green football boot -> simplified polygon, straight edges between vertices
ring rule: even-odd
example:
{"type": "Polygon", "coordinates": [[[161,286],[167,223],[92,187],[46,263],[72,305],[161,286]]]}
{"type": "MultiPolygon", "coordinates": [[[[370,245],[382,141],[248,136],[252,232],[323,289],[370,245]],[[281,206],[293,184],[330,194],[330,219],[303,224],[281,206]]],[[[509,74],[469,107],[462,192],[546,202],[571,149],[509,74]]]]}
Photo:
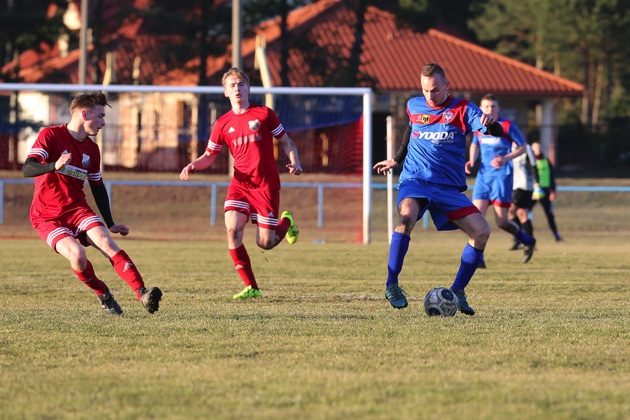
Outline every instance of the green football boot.
{"type": "Polygon", "coordinates": [[[292,214],[290,211],[284,210],[279,218],[287,218],[290,222],[290,226],[287,231],[285,237],[288,243],[293,244],[298,240],[299,233],[299,229],[298,229],[292,214]]]}
{"type": "Polygon", "coordinates": [[[258,298],[262,297],[262,292],[258,289],[252,288],[251,285],[245,288],[240,292],[234,295],[233,298],[235,300],[244,300],[254,298],[258,298]]]}

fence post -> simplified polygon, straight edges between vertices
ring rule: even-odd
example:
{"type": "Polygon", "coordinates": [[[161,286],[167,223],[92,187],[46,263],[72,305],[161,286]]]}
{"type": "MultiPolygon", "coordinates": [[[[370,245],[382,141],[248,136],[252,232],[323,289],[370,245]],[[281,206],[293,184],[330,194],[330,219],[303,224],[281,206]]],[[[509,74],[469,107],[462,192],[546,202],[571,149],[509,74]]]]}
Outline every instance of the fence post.
{"type": "Polygon", "coordinates": [[[323,227],[324,223],[324,188],[323,184],[319,183],[317,187],[318,214],[317,215],[317,227],[319,228],[323,227]]]}
{"type": "Polygon", "coordinates": [[[3,180],[0,180],[0,224],[3,224],[4,218],[4,186],[5,184],[3,180]]]}
{"type": "Polygon", "coordinates": [[[217,225],[216,224],[217,210],[217,206],[216,202],[217,198],[217,184],[212,182],[211,187],[210,209],[210,224],[213,226],[217,225]]]}

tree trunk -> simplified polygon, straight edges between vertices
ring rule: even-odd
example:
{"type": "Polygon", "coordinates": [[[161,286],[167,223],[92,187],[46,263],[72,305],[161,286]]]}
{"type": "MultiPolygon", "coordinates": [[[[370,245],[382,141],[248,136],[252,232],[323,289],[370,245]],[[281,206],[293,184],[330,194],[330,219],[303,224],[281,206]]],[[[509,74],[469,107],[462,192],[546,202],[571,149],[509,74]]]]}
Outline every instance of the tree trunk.
{"type": "Polygon", "coordinates": [[[583,51],[584,58],[583,65],[583,78],[584,90],[582,95],[581,114],[580,118],[582,125],[587,126],[589,122],[590,98],[589,99],[590,71],[590,58],[587,50],[583,51]]]}
{"type": "Polygon", "coordinates": [[[360,82],[359,71],[363,42],[363,38],[365,31],[365,15],[367,7],[366,0],[358,0],[357,3],[356,15],[357,19],[354,32],[354,42],[351,49],[349,67],[349,73],[350,81],[353,82],[350,86],[356,85],[360,82]]]}
{"type": "Polygon", "coordinates": [[[280,52],[281,56],[280,63],[280,77],[282,86],[289,86],[288,69],[288,59],[289,55],[287,37],[288,39],[288,12],[289,14],[287,0],[282,0],[280,6],[280,32],[281,30],[280,39],[280,52]]]}
{"type": "MultiPolygon", "coordinates": [[[[208,48],[208,25],[210,14],[211,3],[207,1],[202,1],[202,20],[198,37],[199,68],[198,73],[198,85],[203,86],[207,84],[207,70],[208,48]]],[[[197,156],[204,153],[209,135],[208,120],[208,96],[200,93],[197,110],[197,156]]]]}
{"type": "Polygon", "coordinates": [[[602,96],[604,72],[604,64],[601,58],[597,60],[596,70],[594,76],[594,83],[592,87],[593,93],[593,101],[591,113],[591,122],[595,130],[598,130],[599,121],[601,104],[602,96]]]}

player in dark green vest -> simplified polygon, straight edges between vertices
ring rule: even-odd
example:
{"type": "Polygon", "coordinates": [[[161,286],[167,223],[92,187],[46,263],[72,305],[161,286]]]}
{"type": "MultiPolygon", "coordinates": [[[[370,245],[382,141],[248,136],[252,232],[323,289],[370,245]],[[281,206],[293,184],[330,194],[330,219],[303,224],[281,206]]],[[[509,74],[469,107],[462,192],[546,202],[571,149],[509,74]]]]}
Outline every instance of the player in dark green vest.
{"type": "Polygon", "coordinates": [[[533,198],[541,203],[547,219],[549,227],[553,234],[556,241],[563,241],[558,231],[553,210],[553,203],[556,198],[556,189],[554,168],[552,164],[542,152],[540,142],[535,142],[531,145],[536,158],[536,167],[538,174],[539,183],[533,194],[533,198]]]}

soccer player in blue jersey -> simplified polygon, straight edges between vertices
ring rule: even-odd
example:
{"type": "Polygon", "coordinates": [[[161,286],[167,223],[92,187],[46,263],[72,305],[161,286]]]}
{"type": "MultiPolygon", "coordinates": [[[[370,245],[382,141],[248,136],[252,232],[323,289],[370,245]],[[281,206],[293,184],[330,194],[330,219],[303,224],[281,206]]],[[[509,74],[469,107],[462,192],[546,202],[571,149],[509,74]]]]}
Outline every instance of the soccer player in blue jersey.
{"type": "Polygon", "coordinates": [[[385,174],[402,163],[402,171],[399,178],[397,204],[399,215],[399,221],[392,236],[389,252],[388,269],[385,297],[394,308],[401,309],[408,305],[403,289],[398,286],[398,279],[409,244],[411,232],[419,219],[428,210],[438,231],[460,229],[468,235],[469,240],[462,253],[460,265],[451,288],[458,299],[460,311],[468,315],[474,315],[474,309],[468,304],[465,289],[483,258],[483,252],[490,234],[490,228],[485,219],[464,193],[467,188],[466,177],[464,173],[466,141],[465,135],[474,131],[489,132],[497,136],[503,136],[503,130],[491,114],[485,114],[473,103],[449,96],[447,75],[440,66],[432,63],[422,67],[420,79],[423,96],[411,98],[407,104],[409,124],[401,146],[395,158],[379,162],[374,167],[378,173],[385,174]]]}
{"type": "MultiPolygon", "coordinates": [[[[524,136],[514,122],[499,118],[499,104],[497,98],[491,94],[487,94],[481,99],[480,106],[481,111],[490,115],[501,124],[504,136],[495,136],[489,133],[474,132],[469,154],[469,159],[465,165],[465,171],[468,175],[480,155],[480,167],[477,175],[472,197],[475,205],[484,217],[488,208],[492,203],[496,223],[498,227],[514,236],[525,245],[523,262],[527,263],[532,257],[536,241],[518,225],[508,219],[508,211],[512,201],[513,179],[513,171],[512,160],[526,152],[524,136]],[[512,151],[512,143],[516,144],[516,149],[512,151]]],[[[479,267],[485,267],[485,262],[481,262],[479,267]]]]}

